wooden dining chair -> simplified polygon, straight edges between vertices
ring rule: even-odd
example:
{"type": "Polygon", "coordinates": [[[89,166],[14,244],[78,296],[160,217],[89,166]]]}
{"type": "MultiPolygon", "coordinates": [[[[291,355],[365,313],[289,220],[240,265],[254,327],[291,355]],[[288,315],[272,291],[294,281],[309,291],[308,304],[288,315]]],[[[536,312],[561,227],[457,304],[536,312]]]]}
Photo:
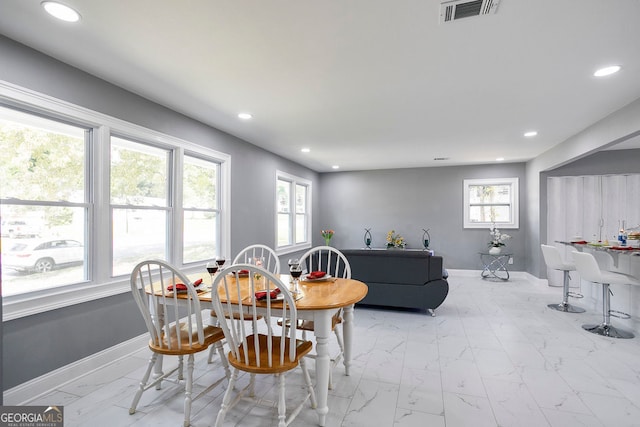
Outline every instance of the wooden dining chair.
{"type": "Polygon", "coordinates": [[[255,399],[255,375],[260,374],[274,374],[278,379],[278,402],[268,402],[272,407],[277,405],[278,411],[279,427],[287,426],[298,414],[307,400],[311,399],[311,407],[316,408],[315,392],[303,357],[312,349],[312,342],[297,339],[296,329],[283,327],[267,327],[259,320],[263,315],[269,324],[278,316],[296,322],[297,316],[295,302],[286,285],[270,272],[254,265],[246,264],[236,264],[225,269],[214,278],[212,293],[213,305],[220,323],[229,347],[228,360],[233,370],[215,425],[221,427],[227,413],[242,399],[249,398],[259,404],[268,403],[263,399],[255,399]],[[285,399],[285,374],[298,366],[301,367],[307,391],[302,402],[287,415],[285,399]],[[239,371],[250,373],[250,383],[238,392],[232,402],[239,371]],[[240,269],[248,271],[248,275],[242,278],[239,273],[240,269]]]}
{"type": "Polygon", "coordinates": [[[130,281],[133,297],[141,313],[150,335],[149,348],[152,353],[147,368],[132,402],[129,413],[134,414],[142,394],[154,386],[159,390],[162,382],[166,380],[177,383],[184,381],[185,394],[184,409],[184,426],[190,426],[194,362],[194,354],[206,350],[212,345],[216,347],[220,356],[226,377],[230,377],[230,371],[222,346],[224,334],[221,328],[210,325],[203,326],[201,308],[196,289],[191,281],[173,266],[161,260],[146,260],[136,265],[131,274],[130,281]],[[178,366],[148,382],[151,372],[160,356],[178,356],[178,366]],[[186,354],[188,357],[187,361],[186,380],[183,375],[183,358],[186,354]],[[176,378],[170,378],[174,373],[178,373],[176,378]]]}
{"type": "Polygon", "coordinates": [[[280,261],[278,256],[274,250],[266,245],[259,244],[255,244],[246,247],[239,252],[233,260],[233,264],[243,263],[247,264],[251,264],[251,259],[262,258],[264,264],[262,267],[276,275],[280,273],[280,261]]]}
{"type": "MultiPolygon", "coordinates": [[[[254,244],[246,247],[239,252],[233,260],[232,264],[236,264],[240,263],[251,264],[253,260],[260,259],[263,264],[262,267],[278,276],[280,269],[280,262],[279,258],[274,250],[266,245],[258,244],[254,244]]],[[[208,359],[208,363],[212,363],[215,355],[215,348],[211,347],[208,359]]],[[[214,319],[216,316],[215,311],[211,309],[211,315],[214,319]]]]}
{"type": "MultiPolygon", "coordinates": [[[[343,253],[334,247],[328,246],[319,246],[310,249],[301,256],[300,261],[303,268],[303,272],[309,273],[315,271],[322,271],[331,276],[348,279],[351,279],[351,269],[349,261],[343,253]]],[[[340,327],[343,321],[343,309],[341,308],[332,318],[331,328],[335,335],[339,348],[338,353],[331,358],[331,371],[344,358],[344,344],[340,327]]],[[[314,331],[314,322],[310,320],[299,320],[296,327],[302,331],[302,339],[307,339],[307,331],[314,331]]],[[[332,374],[330,375],[329,382],[329,389],[333,388],[332,374]]],[[[309,357],[316,357],[312,353],[309,357]]]]}

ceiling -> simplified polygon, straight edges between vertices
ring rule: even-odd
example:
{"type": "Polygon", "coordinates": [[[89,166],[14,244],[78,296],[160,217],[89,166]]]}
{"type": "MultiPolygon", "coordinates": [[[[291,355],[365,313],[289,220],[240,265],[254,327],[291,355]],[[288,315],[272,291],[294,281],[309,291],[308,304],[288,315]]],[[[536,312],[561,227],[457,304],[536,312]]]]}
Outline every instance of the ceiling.
{"type": "Polygon", "coordinates": [[[640,0],[501,0],[495,14],[467,18],[440,25],[440,0],[273,0],[135,0],[63,0],[80,12],[82,19],[76,25],[56,20],[44,13],[39,0],[0,0],[0,33],[151,100],[323,173],[338,164],[341,170],[355,170],[492,163],[500,156],[507,162],[527,161],[640,97],[640,0]],[[622,65],[620,73],[604,78],[593,77],[595,69],[612,64],[622,65]],[[254,118],[246,122],[237,118],[238,112],[250,112],[254,118]],[[524,131],[537,130],[537,137],[524,138],[524,131]]]}

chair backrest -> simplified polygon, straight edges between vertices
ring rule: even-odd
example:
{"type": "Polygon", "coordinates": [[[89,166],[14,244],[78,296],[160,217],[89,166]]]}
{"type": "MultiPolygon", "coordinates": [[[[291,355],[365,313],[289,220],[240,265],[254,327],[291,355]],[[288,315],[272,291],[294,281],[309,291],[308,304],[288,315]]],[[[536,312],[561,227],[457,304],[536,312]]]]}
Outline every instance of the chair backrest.
{"type": "Polygon", "coordinates": [[[246,264],[251,263],[249,259],[264,258],[264,263],[263,268],[272,273],[279,274],[280,270],[280,262],[279,258],[274,250],[266,245],[259,244],[256,244],[245,247],[234,259],[232,264],[244,263],[246,264]]]}
{"type": "Polygon", "coordinates": [[[562,259],[560,252],[557,247],[549,245],[541,244],[542,254],[543,252],[543,257],[548,268],[559,270],[563,270],[567,269],[569,263],[565,263],[562,259]]]}
{"type": "Polygon", "coordinates": [[[582,279],[593,282],[602,283],[601,271],[599,266],[595,258],[592,254],[588,253],[574,251],[573,256],[575,262],[576,268],[582,279]]]}
{"type": "Polygon", "coordinates": [[[217,318],[221,320],[220,325],[235,359],[253,367],[268,369],[296,360],[296,345],[286,345],[287,338],[296,343],[296,328],[287,328],[286,325],[296,323],[297,317],[295,302],[287,287],[278,277],[266,270],[251,264],[234,264],[222,270],[214,279],[212,287],[212,302],[217,318]],[[255,297],[267,289],[277,292],[277,299],[266,298],[261,300],[255,297]],[[278,326],[276,319],[290,319],[291,323],[282,321],[278,326]]]}
{"type": "Polygon", "coordinates": [[[323,271],[335,277],[347,278],[351,279],[351,269],[350,264],[345,255],[337,249],[330,246],[319,246],[310,249],[301,256],[300,261],[303,271],[309,272],[316,271],[323,271]]]}
{"type": "Polygon", "coordinates": [[[178,351],[184,350],[184,346],[191,346],[204,343],[204,334],[200,304],[195,287],[189,279],[175,267],[161,260],[145,260],[136,265],[131,273],[130,280],[132,293],[148,329],[152,342],[155,346],[178,351]],[[175,292],[169,288],[175,288],[175,284],[185,284],[185,291],[175,292]]]}

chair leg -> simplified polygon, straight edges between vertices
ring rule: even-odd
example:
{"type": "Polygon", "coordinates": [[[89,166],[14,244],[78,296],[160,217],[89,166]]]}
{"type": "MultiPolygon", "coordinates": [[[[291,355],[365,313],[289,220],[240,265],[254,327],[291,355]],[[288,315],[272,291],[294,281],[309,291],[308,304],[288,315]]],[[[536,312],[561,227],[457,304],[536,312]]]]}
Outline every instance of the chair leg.
{"type": "Polygon", "coordinates": [[[317,402],[315,394],[315,390],[311,381],[310,375],[307,368],[305,359],[301,358],[300,362],[300,366],[302,370],[306,385],[310,396],[311,406],[312,410],[317,408],[317,402]]]}
{"type": "Polygon", "coordinates": [[[178,380],[183,380],[184,378],[184,372],[183,374],[184,369],[184,365],[183,356],[181,355],[179,356],[178,357],[179,362],[178,367],[178,380]]]}
{"type": "Polygon", "coordinates": [[[215,348],[217,351],[222,364],[225,371],[225,376],[228,380],[231,376],[231,372],[230,370],[228,361],[224,353],[224,349],[223,345],[221,341],[217,341],[212,347],[212,352],[215,348]]]}
{"type": "Polygon", "coordinates": [[[215,423],[215,427],[222,427],[227,411],[229,410],[231,398],[238,376],[238,369],[234,369],[229,382],[228,387],[226,391],[219,411],[215,423]]]}
{"type": "Polygon", "coordinates": [[[157,353],[153,353],[149,360],[148,367],[139,384],[139,387],[135,395],[129,411],[130,414],[134,414],[136,412],[136,408],[148,382],[151,372],[155,365],[157,358],[157,353]]]}
{"type": "Polygon", "coordinates": [[[255,398],[255,383],[256,375],[255,373],[251,373],[250,376],[250,381],[248,391],[248,395],[253,398],[254,396],[255,398]]]}
{"type": "Polygon", "coordinates": [[[569,279],[570,281],[569,271],[565,270],[564,269],[563,287],[563,301],[559,304],[548,304],[547,306],[555,310],[564,312],[573,313],[581,313],[585,312],[585,309],[569,304],[568,300],[570,292],[569,291],[569,279]]]}
{"type": "Polygon", "coordinates": [[[278,418],[279,420],[278,427],[286,427],[286,412],[285,389],[285,377],[284,373],[279,373],[281,374],[277,374],[278,378],[278,387],[279,391],[278,406],[278,418]]]}
{"type": "Polygon", "coordinates": [[[187,375],[185,387],[184,415],[184,427],[189,427],[190,423],[190,417],[192,402],[192,393],[194,362],[194,355],[189,353],[187,364],[187,375]]]}

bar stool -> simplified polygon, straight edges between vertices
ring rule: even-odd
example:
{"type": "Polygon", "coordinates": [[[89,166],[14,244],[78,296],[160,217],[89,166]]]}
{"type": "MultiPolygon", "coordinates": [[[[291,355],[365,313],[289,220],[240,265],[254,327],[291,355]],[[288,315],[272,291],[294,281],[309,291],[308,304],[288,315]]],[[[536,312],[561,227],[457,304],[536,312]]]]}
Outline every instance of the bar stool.
{"type": "Polygon", "coordinates": [[[640,285],[640,281],[631,276],[624,274],[601,270],[594,256],[589,253],[573,252],[577,271],[584,280],[602,284],[603,288],[603,322],[600,324],[586,324],[581,327],[591,333],[616,338],[623,338],[627,339],[635,337],[633,333],[613,327],[610,323],[610,316],[617,317],[623,319],[629,319],[631,315],[610,309],[610,296],[612,293],[609,287],[612,284],[623,284],[640,285]]]}
{"type": "Polygon", "coordinates": [[[569,289],[570,271],[575,271],[576,269],[575,265],[563,261],[559,251],[555,246],[546,245],[542,244],[541,247],[545,262],[548,268],[556,270],[563,271],[564,275],[563,286],[563,299],[561,303],[557,304],[548,304],[547,306],[555,310],[571,313],[581,313],[585,312],[585,309],[569,304],[568,299],[569,297],[582,298],[582,295],[570,292],[569,289]]]}

